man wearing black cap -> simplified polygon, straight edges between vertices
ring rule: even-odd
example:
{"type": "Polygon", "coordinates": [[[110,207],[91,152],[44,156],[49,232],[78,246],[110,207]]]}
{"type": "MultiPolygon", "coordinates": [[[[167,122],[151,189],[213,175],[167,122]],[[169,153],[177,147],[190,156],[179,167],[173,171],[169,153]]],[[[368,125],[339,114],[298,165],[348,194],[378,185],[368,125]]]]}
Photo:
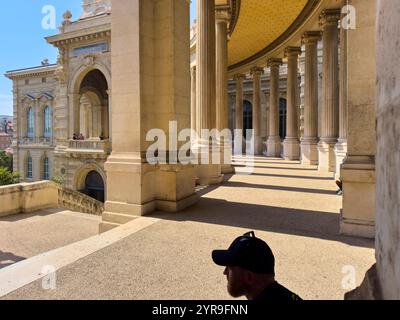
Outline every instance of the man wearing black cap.
{"type": "Polygon", "coordinates": [[[217,265],[225,267],[224,274],[227,278],[228,283],[227,285],[229,294],[234,298],[238,298],[245,295],[248,300],[263,301],[267,300],[276,301],[292,301],[301,300],[301,298],[278,283],[275,279],[275,259],[271,249],[263,240],[256,238],[254,232],[250,232],[234,240],[228,250],[214,250],[212,253],[212,259],[217,265]]]}

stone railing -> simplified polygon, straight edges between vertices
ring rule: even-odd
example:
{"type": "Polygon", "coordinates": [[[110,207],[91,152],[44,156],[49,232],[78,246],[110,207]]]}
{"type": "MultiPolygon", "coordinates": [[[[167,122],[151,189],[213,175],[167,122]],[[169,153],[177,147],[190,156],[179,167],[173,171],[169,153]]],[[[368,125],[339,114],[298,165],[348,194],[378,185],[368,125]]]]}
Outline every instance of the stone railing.
{"type": "Polygon", "coordinates": [[[38,145],[36,144],[45,145],[51,145],[51,138],[20,138],[17,142],[21,145],[38,145]]]}
{"type": "Polygon", "coordinates": [[[80,154],[78,153],[101,153],[107,155],[111,154],[111,142],[108,140],[70,140],[67,152],[80,154]]]}
{"type": "Polygon", "coordinates": [[[44,182],[24,183],[0,187],[0,217],[3,217],[16,214],[27,213],[50,208],[60,208],[73,211],[96,215],[102,215],[104,208],[104,204],[81,193],[62,187],[51,181],[42,181],[44,182]]]}
{"type": "Polygon", "coordinates": [[[51,182],[45,181],[46,182],[24,183],[0,187],[0,217],[2,217],[14,214],[27,213],[43,209],[58,207],[58,192],[56,184],[51,182]]]}
{"type": "Polygon", "coordinates": [[[73,211],[78,212],[101,216],[104,210],[104,204],[79,192],[66,188],[58,186],[58,201],[59,207],[73,211]]]}

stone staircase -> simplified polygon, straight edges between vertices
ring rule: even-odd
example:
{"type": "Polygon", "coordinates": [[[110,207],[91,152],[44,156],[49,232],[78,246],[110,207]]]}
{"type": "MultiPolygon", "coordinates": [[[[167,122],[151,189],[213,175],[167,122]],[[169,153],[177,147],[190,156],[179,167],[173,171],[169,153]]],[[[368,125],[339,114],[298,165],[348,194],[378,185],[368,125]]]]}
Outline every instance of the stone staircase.
{"type": "Polygon", "coordinates": [[[66,209],[71,211],[78,212],[100,216],[103,214],[104,208],[104,204],[77,191],[72,190],[58,185],[58,203],[60,208],[66,209]]]}

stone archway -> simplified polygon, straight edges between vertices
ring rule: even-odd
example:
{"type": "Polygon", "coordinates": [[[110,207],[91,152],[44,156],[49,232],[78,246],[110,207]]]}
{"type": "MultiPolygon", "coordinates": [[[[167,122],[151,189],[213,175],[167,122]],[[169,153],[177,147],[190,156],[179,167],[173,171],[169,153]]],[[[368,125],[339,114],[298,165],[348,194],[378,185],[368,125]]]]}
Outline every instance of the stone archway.
{"type": "Polygon", "coordinates": [[[246,138],[247,136],[247,130],[252,130],[253,128],[253,106],[251,102],[247,100],[244,100],[243,105],[243,134],[246,138]]]}
{"type": "Polygon", "coordinates": [[[83,166],[76,172],[73,185],[74,189],[95,199],[99,201],[104,202],[106,198],[106,183],[107,181],[106,176],[102,168],[98,164],[94,163],[90,163],[83,166]]]}
{"type": "Polygon", "coordinates": [[[84,190],[81,190],[81,192],[87,195],[92,198],[104,203],[105,197],[105,183],[100,174],[96,171],[90,171],[87,175],[85,179],[85,185],[84,190]]]}
{"type": "Polygon", "coordinates": [[[73,121],[70,134],[72,139],[73,134],[78,135],[82,133],[85,139],[106,140],[111,139],[111,99],[110,94],[111,82],[111,78],[109,70],[100,64],[95,63],[90,66],[83,66],[76,71],[70,82],[70,98],[71,96],[70,106],[71,114],[73,114],[71,121],[73,121]]]}

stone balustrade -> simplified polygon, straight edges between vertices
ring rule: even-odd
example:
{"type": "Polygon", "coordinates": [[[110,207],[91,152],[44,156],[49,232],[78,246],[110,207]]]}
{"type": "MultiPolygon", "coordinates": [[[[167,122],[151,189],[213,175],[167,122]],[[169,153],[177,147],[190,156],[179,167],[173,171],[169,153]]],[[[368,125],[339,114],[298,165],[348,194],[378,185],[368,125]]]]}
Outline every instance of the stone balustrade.
{"type": "Polygon", "coordinates": [[[73,153],[79,154],[80,153],[100,153],[105,155],[109,155],[111,152],[111,141],[109,140],[70,140],[69,143],[68,152],[73,153]]]}
{"type": "Polygon", "coordinates": [[[85,213],[95,215],[101,216],[104,210],[104,204],[79,192],[66,188],[58,186],[58,201],[59,207],[73,211],[85,213]]]}
{"type": "Polygon", "coordinates": [[[44,181],[46,182],[24,183],[0,187],[0,217],[22,213],[27,213],[39,210],[58,207],[58,194],[57,185],[52,182],[44,181]]]}
{"type": "Polygon", "coordinates": [[[40,210],[52,208],[60,208],[73,211],[96,215],[101,215],[104,210],[104,204],[81,193],[62,187],[51,181],[43,181],[32,183],[24,183],[13,185],[0,187],[0,217],[10,216],[15,214],[28,213],[40,210]]]}
{"type": "Polygon", "coordinates": [[[19,145],[38,145],[36,144],[45,145],[51,145],[51,138],[46,138],[42,137],[44,138],[22,138],[18,140],[19,145]]]}

